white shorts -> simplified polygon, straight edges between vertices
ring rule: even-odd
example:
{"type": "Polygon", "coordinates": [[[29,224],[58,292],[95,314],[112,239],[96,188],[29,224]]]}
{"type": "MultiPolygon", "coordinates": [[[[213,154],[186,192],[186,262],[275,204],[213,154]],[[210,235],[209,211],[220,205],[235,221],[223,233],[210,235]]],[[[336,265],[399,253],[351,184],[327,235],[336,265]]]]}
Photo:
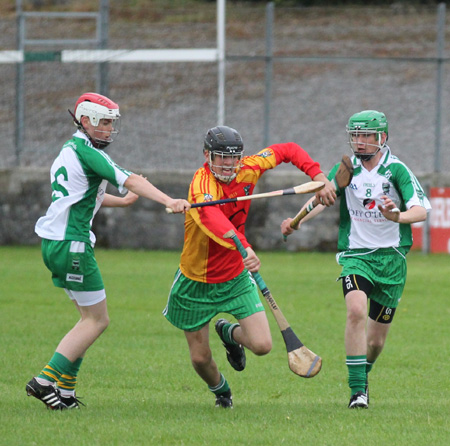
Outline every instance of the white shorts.
{"type": "Polygon", "coordinates": [[[97,291],[77,291],[71,290],[64,288],[64,290],[72,301],[76,301],[79,306],[91,306],[96,304],[100,302],[106,298],[106,293],[104,289],[97,291]]]}

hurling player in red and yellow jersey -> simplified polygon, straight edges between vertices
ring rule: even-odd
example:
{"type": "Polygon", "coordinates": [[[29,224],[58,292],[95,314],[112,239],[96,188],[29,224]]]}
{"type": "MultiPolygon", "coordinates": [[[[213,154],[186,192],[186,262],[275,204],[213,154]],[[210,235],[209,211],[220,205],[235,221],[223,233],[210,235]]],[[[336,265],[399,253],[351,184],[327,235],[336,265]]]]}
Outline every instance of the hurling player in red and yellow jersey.
{"type": "MultiPolygon", "coordinates": [[[[184,244],[179,267],[173,283],[164,315],[175,326],[183,330],[187,339],[192,364],[195,370],[216,396],[216,407],[233,407],[229,384],[220,372],[213,358],[209,343],[209,323],[219,313],[230,313],[239,322],[231,323],[224,319],[216,320],[215,328],[226,349],[228,361],[235,370],[240,371],[245,367],[245,347],[257,355],[265,355],[271,350],[272,342],[268,321],[255,284],[249,272],[259,271],[260,261],[245,236],[245,225],[251,201],[239,201],[220,205],[193,208],[186,214],[184,244]],[[247,251],[247,257],[243,260],[233,243],[222,236],[233,229],[247,251]]],[[[333,205],[336,197],[334,189],[315,161],[296,143],[273,144],[255,155],[243,157],[244,147],[240,134],[230,127],[220,126],[209,129],[204,140],[205,165],[196,171],[190,185],[188,201],[194,203],[250,195],[264,172],[282,163],[291,163],[314,180],[325,182],[325,187],[316,194],[321,202],[328,206],[333,205]]]]}

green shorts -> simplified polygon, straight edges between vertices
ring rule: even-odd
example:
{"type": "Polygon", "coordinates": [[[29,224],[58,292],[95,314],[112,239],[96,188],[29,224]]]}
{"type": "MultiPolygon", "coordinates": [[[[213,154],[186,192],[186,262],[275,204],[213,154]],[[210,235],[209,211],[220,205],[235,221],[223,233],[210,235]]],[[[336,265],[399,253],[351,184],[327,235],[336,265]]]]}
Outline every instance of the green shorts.
{"type": "Polygon", "coordinates": [[[393,248],[383,248],[372,252],[368,250],[351,250],[344,252],[338,253],[336,257],[337,261],[343,268],[339,278],[354,274],[362,276],[371,282],[374,286],[369,298],[384,306],[395,308],[398,306],[405,286],[407,273],[407,267],[405,254],[400,251],[393,248]]]}
{"type": "Polygon", "coordinates": [[[210,284],[191,280],[186,277],[178,269],[171,289],[166,307],[163,312],[164,316],[176,327],[186,331],[197,331],[210,322],[213,317],[220,313],[229,313],[239,320],[261,311],[265,311],[259,296],[257,285],[249,272],[245,270],[237,277],[227,282],[210,284]]]}
{"type": "Polygon", "coordinates": [[[93,248],[88,244],[82,242],[72,241],[58,241],[43,239],[41,247],[43,259],[46,266],[52,273],[52,280],[55,286],[75,291],[98,291],[104,289],[102,277],[97,263],[95,257],[93,248]]]}

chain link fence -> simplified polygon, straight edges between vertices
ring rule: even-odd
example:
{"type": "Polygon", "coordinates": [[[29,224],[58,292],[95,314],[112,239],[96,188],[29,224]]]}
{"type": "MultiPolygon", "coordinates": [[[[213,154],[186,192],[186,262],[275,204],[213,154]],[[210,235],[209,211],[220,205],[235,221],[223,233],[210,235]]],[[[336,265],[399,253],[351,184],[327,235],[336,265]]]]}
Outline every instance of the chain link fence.
{"type": "MultiPolygon", "coordinates": [[[[255,153],[267,143],[294,141],[310,152],[326,171],[349,150],[345,129],[349,115],[364,109],[375,109],[385,112],[389,121],[389,142],[394,152],[419,175],[435,172],[436,142],[442,140],[438,166],[442,171],[450,170],[450,157],[445,143],[450,139],[450,111],[448,59],[449,42],[445,42],[438,59],[438,16],[436,7],[401,5],[386,7],[275,8],[272,28],[267,25],[266,7],[228,2],[227,7],[226,36],[226,84],[225,107],[226,124],[236,128],[243,136],[247,153],[255,153]],[[272,34],[272,60],[267,58],[267,35],[272,34]],[[438,90],[439,66],[443,86],[438,90]],[[270,87],[270,103],[265,97],[270,87]],[[272,77],[266,77],[270,65],[272,77]],[[263,127],[268,116],[268,128],[263,127]]],[[[203,162],[202,143],[205,131],[217,123],[217,64],[209,62],[151,63],[108,63],[109,96],[120,105],[122,117],[121,134],[107,150],[118,164],[133,170],[193,171],[203,162]]],[[[0,118],[0,169],[22,166],[48,167],[74,129],[69,113],[80,93],[96,90],[97,64],[50,61],[30,61],[25,63],[23,92],[24,106],[24,140],[20,148],[15,146],[15,109],[17,105],[16,64],[0,64],[1,89],[0,118]]],[[[134,9],[133,2],[111,1],[108,28],[108,49],[145,49],[216,48],[216,9],[214,3],[194,7],[134,9]]],[[[96,36],[96,22],[81,19],[52,21],[40,18],[28,23],[27,33],[34,38],[87,38],[96,36]]],[[[16,50],[17,24],[15,13],[0,18],[0,46],[2,51],[16,50]]],[[[95,49],[95,44],[71,45],[70,49],[95,49]]],[[[33,2],[24,2],[24,9],[33,10],[33,2]]],[[[49,51],[48,47],[34,46],[33,51],[49,51]]],[[[61,8],[75,3],[67,0],[61,8]]],[[[444,35],[450,27],[444,22],[444,35]]],[[[67,49],[55,45],[51,50],[67,49]]]]}

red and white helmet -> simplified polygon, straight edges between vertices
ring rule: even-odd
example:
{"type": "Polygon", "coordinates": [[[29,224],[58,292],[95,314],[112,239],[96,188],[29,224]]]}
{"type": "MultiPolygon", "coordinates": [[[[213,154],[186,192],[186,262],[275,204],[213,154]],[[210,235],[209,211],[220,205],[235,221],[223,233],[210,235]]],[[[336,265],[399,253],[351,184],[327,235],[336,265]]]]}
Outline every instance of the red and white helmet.
{"type": "Polygon", "coordinates": [[[75,123],[82,131],[81,120],[82,116],[88,116],[92,126],[97,127],[99,124],[101,119],[113,120],[113,128],[109,135],[103,139],[98,137],[94,139],[89,137],[96,147],[101,148],[106,147],[109,143],[113,141],[113,135],[117,135],[119,132],[119,120],[120,116],[119,107],[115,102],[104,96],[96,93],[88,92],[80,96],[75,105],[75,123]]]}

